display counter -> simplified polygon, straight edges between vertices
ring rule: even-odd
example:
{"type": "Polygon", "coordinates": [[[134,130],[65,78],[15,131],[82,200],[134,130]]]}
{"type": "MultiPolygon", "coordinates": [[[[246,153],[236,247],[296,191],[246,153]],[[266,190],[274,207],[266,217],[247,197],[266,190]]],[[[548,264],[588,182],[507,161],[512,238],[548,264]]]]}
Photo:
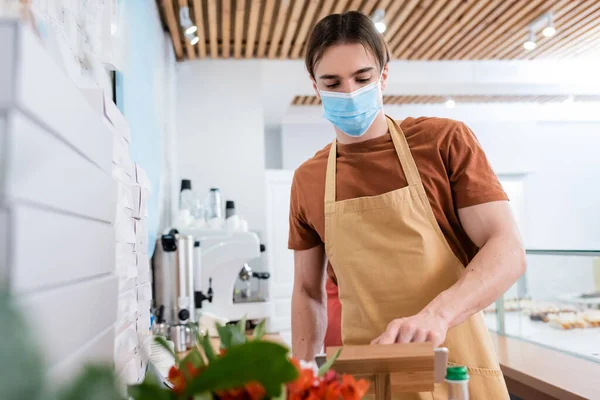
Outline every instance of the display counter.
{"type": "Polygon", "coordinates": [[[484,311],[486,325],[492,333],[510,392],[524,399],[600,399],[600,251],[580,250],[527,250],[527,270],[523,277],[494,304],[484,311]]]}

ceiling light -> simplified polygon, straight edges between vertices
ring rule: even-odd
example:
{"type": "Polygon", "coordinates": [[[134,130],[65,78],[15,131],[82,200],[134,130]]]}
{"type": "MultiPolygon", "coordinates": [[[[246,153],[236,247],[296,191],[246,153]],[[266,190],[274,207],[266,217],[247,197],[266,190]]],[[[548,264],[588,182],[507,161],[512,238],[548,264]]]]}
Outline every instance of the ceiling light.
{"type": "Polygon", "coordinates": [[[386,29],[386,26],[384,22],[376,22],[375,25],[376,29],[381,33],[384,33],[386,29]]]}
{"type": "Polygon", "coordinates": [[[196,32],[197,30],[197,26],[193,25],[192,26],[186,29],[185,33],[189,35],[190,34],[192,34],[196,32]]]}
{"type": "Polygon", "coordinates": [[[556,31],[556,30],[553,26],[549,26],[545,28],[544,28],[542,32],[543,36],[547,37],[551,37],[555,35],[556,31]]]}
{"type": "Polygon", "coordinates": [[[385,16],[385,10],[381,9],[377,9],[373,14],[371,18],[376,28],[380,33],[384,33],[386,31],[385,16]]]}
{"type": "Polygon", "coordinates": [[[547,37],[551,37],[555,35],[556,31],[556,30],[553,23],[552,13],[550,10],[549,12],[545,14],[545,20],[546,18],[545,25],[546,25],[542,32],[543,36],[547,37]]]}
{"type": "Polygon", "coordinates": [[[565,104],[572,104],[574,101],[574,96],[572,95],[568,96],[563,102],[565,104]]]}
{"type": "Polygon", "coordinates": [[[528,40],[523,44],[524,49],[530,51],[530,50],[534,50],[536,47],[535,36],[533,30],[530,29],[529,34],[528,40]]]}
{"type": "Polygon", "coordinates": [[[199,41],[200,39],[196,36],[190,41],[191,45],[196,45],[199,41]]]}
{"type": "Polygon", "coordinates": [[[454,108],[456,104],[454,100],[450,98],[446,100],[445,105],[446,107],[450,109],[454,108]]]}

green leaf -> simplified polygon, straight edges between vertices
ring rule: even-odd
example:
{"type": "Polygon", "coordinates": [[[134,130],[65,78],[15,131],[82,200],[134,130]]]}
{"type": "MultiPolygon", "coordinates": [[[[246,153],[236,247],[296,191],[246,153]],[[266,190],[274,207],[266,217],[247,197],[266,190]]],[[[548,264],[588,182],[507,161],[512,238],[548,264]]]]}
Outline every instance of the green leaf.
{"type": "Polygon", "coordinates": [[[245,315],[242,319],[238,321],[237,326],[240,332],[244,335],[245,335],[246,331],[247,316],[245,315]]]}
{"type": "Polygon", "coordinates": [[[290,382],[297,378],[298,372],[296,368],[287,357],[288,349],[276,343],[264,341],[251,341],[242,345],[230,347],[225,355],[214,361],[188,385],[187,395],[242,387],[246,383],[254,381],[259,383],[265,388],[267,397],[280,396],[282,391],[282,384],[290,382]]]}
{"type": "Polygon", "coordinates": [[[207,360],[209,364],[216,360],[218,356],[216,356],[209,337],[208,333],[202,337],[201,342],[200,344],[206,356],[207,360]]]}
{"type": "Polygon", "coordinates": [[[274,400],[286,400],[287,398],[287,389],[285,384],[282,384],[282,388],[281,393],[279,396],[275,396],[271,399],[274,400]]]}
{"type": "Polygon", "coordinates": [[[318,377],[323,377],[330,369],[341,353],[342,349],[340,347],[333,357],[328,360],[319,368],[318,373],[318,377]]]}
{"type": "Polygon", "coordinates": [[[62,391],[58,398],[61,400],[96,400],[113,399],[118,400],[123,399],[116,382],[113,368],[109,366],[86,366],[71,385],[62,391]]]}
{"type": "MultiPolygon", "coordinates": [[[[171,390],[167,389],[163,389],[156,385],[148,382],[144,382],[137,385],[133,385],[128,387],[128,395],[132,397],[135,400],[174,400],[175,398],[174,394],[171,390]]],[[[108,397],[105,399],[109,399],[108,397]]]]}
{"type": "Polygon", "coordinates": [[[2,330],[0,344],[0,398],[14,400],[36,400],[45,397],[44,388],[47,370],[47,366],[42,357],[38,342],[32,333],[33,332],[20,309],[6,288],[5,282],[0,277],[0,321],[2,321],[2,330]]]}
{"type": "Polygon", "coordinates": [[[243,344],[247,342],[247,338],[245,333],[240,332],[239,327],[235,325],[229,325],[221,326],[217,325],[217,327],[221,341],[220,347],[224,349],[228,349],[233,346],[237,346],[243,344]]]}
{"type": "Polygon", "coordinates": [[[202,356],[197,347],[193,347],[186,357],[181,361],[181,365],[183,366],[183,370],[187,372],[186,367],[189,363],[190,364],[196,369],[205,365],[202,356]]]}
{"type": "Polygon", "coordinates": [[[154,340],[172,355],[177,365],[178,365],[180,360],[179,359],[178,355],[170,348],[165,338],[161,336],[156,336],[154,340]]]}
{"type": "Polygon", "coordinates": [[[254,340],[258,340],[262,339],[266,332],[266,320],[262,320],[255,328],[253,334],[253,336],[254,340]]]}
{"type": "Polygon", "coordinates": [[[212,393],[206,392],[204,393],[195,395],[193,398],[193,400],[213,400],[213,397],[212,393]]]}

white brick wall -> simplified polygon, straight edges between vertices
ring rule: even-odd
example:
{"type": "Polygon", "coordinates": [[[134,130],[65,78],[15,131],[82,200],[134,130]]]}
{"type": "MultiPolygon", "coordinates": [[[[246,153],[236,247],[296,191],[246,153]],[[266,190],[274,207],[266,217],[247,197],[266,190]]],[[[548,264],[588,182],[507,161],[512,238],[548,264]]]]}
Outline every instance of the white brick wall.
{"type": "Polygon", "coordinates": [[[115,272],[115,239],[113,223],[116,200],[115,183],[111,177],[112,141],[110,129],[94,111],[74,84],[54,63],[31,32],[10,20],[0,20],[0,150],[1,154],[0,197],[0,279],[9,286],[41,345],[51,376],[58,381],[72,377],[83,364],[89,361],[112,363],[114,356],[114,327],[117,316],[118,278],[115,272]]]}

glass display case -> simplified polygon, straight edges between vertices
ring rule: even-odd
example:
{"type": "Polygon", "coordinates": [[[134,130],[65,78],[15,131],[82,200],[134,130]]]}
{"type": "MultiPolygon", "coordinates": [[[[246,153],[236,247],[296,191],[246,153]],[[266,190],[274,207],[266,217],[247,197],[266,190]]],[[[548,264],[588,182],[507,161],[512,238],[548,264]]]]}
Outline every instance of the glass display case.
{"type": "Polygon", "coordinates": [[[527,270],[523,277],[494,304],[484,311],[486,323],[489,329],[499,334],[528,341],[546,347],[600,363],[600,250],[595,251],[583,250],[527,250],[527,270]]]}

